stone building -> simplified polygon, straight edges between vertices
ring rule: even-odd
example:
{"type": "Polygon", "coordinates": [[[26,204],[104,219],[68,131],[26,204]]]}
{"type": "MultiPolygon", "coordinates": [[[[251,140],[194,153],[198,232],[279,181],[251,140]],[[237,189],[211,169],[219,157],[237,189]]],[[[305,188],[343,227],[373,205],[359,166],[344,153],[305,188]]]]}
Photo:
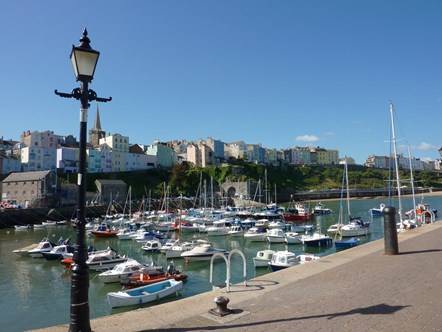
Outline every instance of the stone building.
{"type": "Polygon", "coordinates": [[[56,205],[57,179],[55,172],[47,171],[26,172],[12,173],[2,181],[2,201],[5,202],[18,204],[25,208],[28,207],[52,207],[56,205]]]}
{"type": "Polygon", "coordinates": [[[101,198],[101,204],[108,204],[111,200],[117,202],[124,202],[126,198],[127,194],[127,186],[125,182],[121,180],[115,180],[97,179],[95,182],[99,195],[101,198]]]}

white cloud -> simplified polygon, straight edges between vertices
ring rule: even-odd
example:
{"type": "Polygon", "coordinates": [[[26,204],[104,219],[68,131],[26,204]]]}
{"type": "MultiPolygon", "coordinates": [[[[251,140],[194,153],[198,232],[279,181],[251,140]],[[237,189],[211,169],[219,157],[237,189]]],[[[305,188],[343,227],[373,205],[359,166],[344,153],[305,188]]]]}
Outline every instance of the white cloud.
{"type": "Polygon", "coordinates": [[[297,136],[295,139],[296,141],[307,142],[315,142],[319,140],[320,139],[316,136],[312,135],[305,135],[301,136],[297,136]]]}
{"type": "Polygon", "coordinates": [[[325,135],[328,136],[334,136],[335,134],[335,132],[326,132],[325,135]]]}
{"type": "Polygon", "coordinates": [[[439,146],[433,146],[425,142],[421,142],[418,146],[411,146],[410,148],[413,150],[438,150],[439,148],[439,146]]]}

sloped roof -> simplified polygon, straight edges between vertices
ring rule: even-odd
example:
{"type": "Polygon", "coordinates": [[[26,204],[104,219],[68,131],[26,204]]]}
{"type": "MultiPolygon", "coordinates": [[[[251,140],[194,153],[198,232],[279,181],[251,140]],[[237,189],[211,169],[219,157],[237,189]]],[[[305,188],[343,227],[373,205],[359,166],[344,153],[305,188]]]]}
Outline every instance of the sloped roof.
{"type": "Polygon", "coordinates": [[[42,179],[48,175],[51,171],[49,170],[45,170],[47,171],[24,172],[20,172],[12,173],[2,181],[3,183],[12,182],[33,181],[42,179]]]}
{"type": "Polygon", "coordinates": [[[102,185],[126,185],[126,183],[124,181],[120,180],[114,180],[102,179],[98,179],[94,182],[99,183],[102,185]]]}

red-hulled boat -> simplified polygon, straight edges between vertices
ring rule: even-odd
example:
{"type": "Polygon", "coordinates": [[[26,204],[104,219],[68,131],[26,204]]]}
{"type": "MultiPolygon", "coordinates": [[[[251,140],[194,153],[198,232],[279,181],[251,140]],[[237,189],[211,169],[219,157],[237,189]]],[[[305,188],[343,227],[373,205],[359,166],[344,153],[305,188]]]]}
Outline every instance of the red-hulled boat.
{"type": "Polygon", "coordinates": [[[307,222],[312,220],[314,215],[310,213],[308,208],[302,203],[296,203],[294,207],[290,208],[288,208],[286,212],[283,213],[283,220],[286,222],[307,222]]]}
{"type": "Polygon", "coordinates": [[[120,283],[126,287],[124,288],[134,288],[148,285],[167,280],[174,279],[178,281],[182,279],[182,281],[187,279],[187,275],[179,272],[171,263],[168,267],[168,272],[159,269],[146,272],[148,273],[143,273],[138,277],[129,277],[129,279],[121,280],[120,283]]]}
{"type": "Polygon", "coordinates": [[[103,223],[96,228],[92,230],[91,229],[91,234],[96,237],[98,238],[111,237],[116,237],[119,232],[119,230],[117,230],[109,228],[107,224],[103,223]]]}

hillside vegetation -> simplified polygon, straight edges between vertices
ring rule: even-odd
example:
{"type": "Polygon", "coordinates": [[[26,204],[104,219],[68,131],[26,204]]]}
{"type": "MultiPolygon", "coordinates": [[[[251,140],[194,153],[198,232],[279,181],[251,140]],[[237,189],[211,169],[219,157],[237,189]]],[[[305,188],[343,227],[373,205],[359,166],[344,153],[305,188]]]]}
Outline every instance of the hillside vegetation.
{"type": "MultiPolygon", "coordinates": [[[[145,171],[112,173],[91,173],[87,175],[87,191],[96,191],[95,179],[118,179],[124,181],[127,185],[132,187],[132,197],[139,198],[146,196],[151,189],[153,196],[159,197],[163,193],[165,184],[169,186],[172,196],[182,195],[187,196],[194,196],[203,180],[209,185],[212,177],[215,186],[226,181],[245,181],[250,180],[256,182],[264,182],[266,170],[267,170],[267,182],[270,189],[275,186],[280,190],[300,191],[311,190],[341,190],[343,171],[343,165],[327,166],[301,165],[266,166],[252,163],[239,159],[222,166],[205,168],[197,167],[190,163],[185,162],[170,169],[154,169],[145,171]]],[[[363,189],[388,187],[389,170],[372,169],[357,165],[349,165],[349,187],[363,189]]],[[[414,173],[415,186],[432,187],[442,187],[442,181],[437,173],[423,171],[414,173]]],[[[403,185],[410,186],[410,171],[400,170],[400,178],[404,179],[403,185]]],[[[76,175],[60,175],[62,182],[76,183],[76,175]]]]}

